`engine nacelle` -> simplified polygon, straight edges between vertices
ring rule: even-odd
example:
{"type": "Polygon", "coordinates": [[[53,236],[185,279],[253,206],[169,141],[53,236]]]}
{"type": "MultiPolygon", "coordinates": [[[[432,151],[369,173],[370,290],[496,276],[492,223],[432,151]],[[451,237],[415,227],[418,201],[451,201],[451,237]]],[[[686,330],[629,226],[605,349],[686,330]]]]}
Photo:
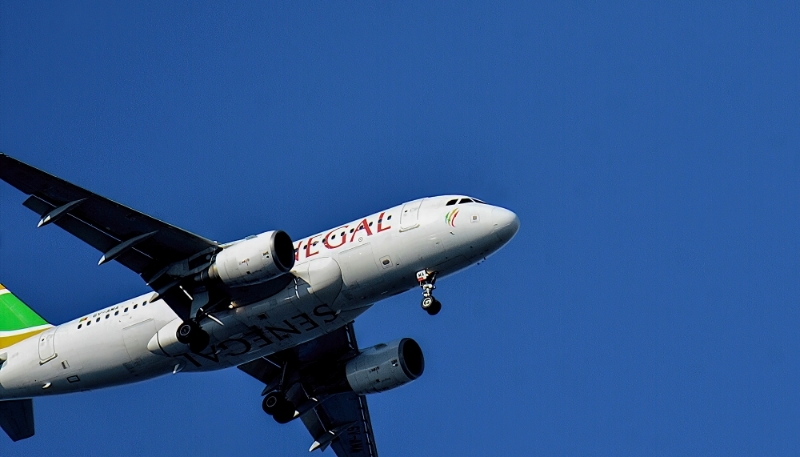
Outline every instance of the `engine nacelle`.
{"type": "Polygon", "coordinates": [[[413,339],[406,338],[385,344],[380,344],[367,349],[346,364],[345,371],[347,381],[351,389],[358,394],[377,393],[392,389],[410,382],[421,376],[424,370],[424,359],[421,348],[413,339]]]}
{"type": "Polygon", "coordinates": [[[293,268],[295,259],[293,243],[289,235],[279,229],[278,231],[271,231],[249,237],[225,248],[217,254],[215,260],[208,270],[209,277],[220,280],[228,286],[240,286],[260,283],[271,279],[288,272],[293,268]]]}

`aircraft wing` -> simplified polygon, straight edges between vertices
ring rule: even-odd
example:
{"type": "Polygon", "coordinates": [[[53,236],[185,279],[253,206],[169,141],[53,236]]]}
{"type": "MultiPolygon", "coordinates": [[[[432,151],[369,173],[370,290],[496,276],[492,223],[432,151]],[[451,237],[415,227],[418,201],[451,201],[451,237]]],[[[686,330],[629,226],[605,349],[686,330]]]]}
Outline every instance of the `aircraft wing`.
{"type": "Polygon", "coordinates": [[[315,440],[310,450],[323,449],[329,444],[338,457],[377,457],[377,451],[368,410],[366,397],[353,393],[340,393],[332,396],[315,408],[307,412],[301,416],[302,421],[315,440]]]}
{"type": "MultiPolygon", "coordinates": [[[[314,396],[309,405],[301,408],[300,418],[314,440],[309,450],[332,448],[338,457],[377,457],[377,452],[366,397],[352,392],[336,392],[314,396]]],[[[265,383],[264,393],[275,390],[286,374],[281,367],[286,366],[299,375],[295,380],[302,384],[305,392],[325,392],[324,382],[337,372],[338,362],[347,360],[359,354],[352,323],[342,328],[299,346],[282,351],[266,359],[260,359],[238,366],[241,370],[265,383]]]]}
{"type": "Polygon", "coordinates": [[[187,318],[189,310],[177,287],[180,279],[202,269],[209,255],[220,249],[217,243],[181,229],[103,197],[0,153],[0,178],[30,196],[23,204],[41,216],[39,226],[55,224],[103,253],[99,264],[115,260],[137,273],[167,301],[179,314],[187,318]]]}

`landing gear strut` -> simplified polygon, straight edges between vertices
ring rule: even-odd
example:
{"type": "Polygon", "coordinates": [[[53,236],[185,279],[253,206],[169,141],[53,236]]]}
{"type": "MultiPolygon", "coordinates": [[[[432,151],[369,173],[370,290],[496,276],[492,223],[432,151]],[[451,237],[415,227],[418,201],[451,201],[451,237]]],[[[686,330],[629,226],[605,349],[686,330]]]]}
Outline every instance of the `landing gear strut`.
{"type": "Polygon", "coordinates": [[[289,422],[294,418],[295,412],[295,405],[290,402],[286,397],[284,393],[277,391],[273,391],[265,396],[262,402],[262,408],[264,412],[272,416],[277,423],[284,424],[289,422]]]}
{"type": "Polygon", "coordinates": [[[190,350],[193,352],[198,353],[205,349],[208,345],[211,337],[193,320],[188,320],[183,322],[176,332],[176,335],[179,342],[189,345],[190,350]]]}
{"type": "Polygon", "coordinates": [[[418,281],[423,291],[423,298],[421,304],[422,308],[430,315],[437,315],[441,310],[442,304],[432,296],[432,290],[435,289],[436,272],[428,272],[428,270],[420,270],[416,275],[418,281]]]}

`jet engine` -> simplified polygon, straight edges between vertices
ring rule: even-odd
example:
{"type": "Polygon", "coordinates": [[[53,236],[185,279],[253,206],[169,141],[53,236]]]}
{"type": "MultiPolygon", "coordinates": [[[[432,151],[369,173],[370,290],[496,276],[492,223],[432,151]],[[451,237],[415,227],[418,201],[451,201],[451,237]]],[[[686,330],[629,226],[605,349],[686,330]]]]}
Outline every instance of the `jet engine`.
{"type": "Polygon", "coordinates": [[[208,270],[208,276],[213,279],[218,279],[229,286],[240,286],[256,284],[272,279],[289,271],[293,268],[295,259],[293,242],[287,233],[277,230],[251,236],[226,247],[218,253],[208,270]]]}
{"type": "Polygon", "coordinates": [[[424,370],[424,360],[421,348],[413,339],[405,338],[385,344],[380,344],[366,349],[359,355],[348,362],[345,367],[345,373],[348,384],[355,393],[362,394],[383,392],[411,382],[421,376],[424,370]]]}

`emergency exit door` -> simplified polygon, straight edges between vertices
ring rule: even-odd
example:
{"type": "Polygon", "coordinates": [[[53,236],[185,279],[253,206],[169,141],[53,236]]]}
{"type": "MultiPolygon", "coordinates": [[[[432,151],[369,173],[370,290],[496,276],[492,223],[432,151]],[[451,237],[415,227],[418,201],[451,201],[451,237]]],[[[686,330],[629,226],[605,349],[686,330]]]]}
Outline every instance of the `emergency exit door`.
{"type": "Polygon", "coordinates": [[[39,339],[38,350],[40,358],[40,364],[44,364],[58,356],[55,351],[54,338],[58,327],[52,327],[52,328],[40,334],[39,339]]]}

